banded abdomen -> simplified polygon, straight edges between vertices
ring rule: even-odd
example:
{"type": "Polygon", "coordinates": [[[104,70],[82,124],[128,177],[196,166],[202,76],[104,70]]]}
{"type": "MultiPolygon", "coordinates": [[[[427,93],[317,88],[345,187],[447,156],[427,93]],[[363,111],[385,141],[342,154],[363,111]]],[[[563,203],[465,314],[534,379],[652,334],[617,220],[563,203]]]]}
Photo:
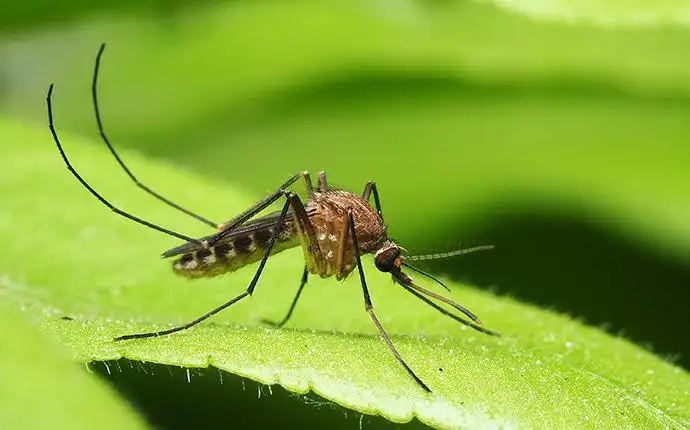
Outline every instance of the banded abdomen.
{"type": "MultiPolygon", "coordinates": [[[[231,233],[206,249],[194,244],[186,244],[165,253],[164,256],[182,255],[173,262],[173,271],[178,274],[189,278],[212,277],[236,270],[246,265],[259,261],[263,256],[269,241],[276,228],[277,217],[273,214],[251,221],[241,226],[231,233]]],[[[293,222],[290,218],[286,223],[272,250],[272,255],[300,244],[293,222]]]]}

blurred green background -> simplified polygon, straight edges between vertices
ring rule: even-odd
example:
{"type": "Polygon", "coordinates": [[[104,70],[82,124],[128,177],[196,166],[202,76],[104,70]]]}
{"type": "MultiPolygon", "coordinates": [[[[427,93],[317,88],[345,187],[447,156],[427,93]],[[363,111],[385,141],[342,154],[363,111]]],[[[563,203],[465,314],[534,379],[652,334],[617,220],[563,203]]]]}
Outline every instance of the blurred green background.
{"type": "MultiPolygon", "coordinates": [[[[688,300],[690,279],[690,28],[681,18],[689,12],[682,2],[610,4],[592,9],[562,1],[496,3],[467,1],[283,2],[257,1],[211,2],[80,2],[60,4],[31,0],[4,7],[0,20],[0,116],[44,127],[46,85],[55,81],[55,108],[61,132],[97,137],[89,94],[92,65],[99,43],[108,42],[102,68],[100,98],[105,127],[114,143],[262,196],[294,172],[327,170],[331,183],[359,191],[369,179],[377,181],[390,234],[413,253],[444,251],[462,244],[493,243],[495,251],[433,262],[426,269],[565,313],[623,335],[690,369],[688,300]]],[[[166,189],[166,180],[137,172],[150,185],[172,199],[194,191],[166,189]]],[[[240,208],[228,207],[227,214],[208,214],[215,219],[231,218],[240,208]]],[[[114,382],[126,392],[133,385],[124,379],[114,382]]],[[[53,150],[46,127],[46,151],[53,150]]]]}

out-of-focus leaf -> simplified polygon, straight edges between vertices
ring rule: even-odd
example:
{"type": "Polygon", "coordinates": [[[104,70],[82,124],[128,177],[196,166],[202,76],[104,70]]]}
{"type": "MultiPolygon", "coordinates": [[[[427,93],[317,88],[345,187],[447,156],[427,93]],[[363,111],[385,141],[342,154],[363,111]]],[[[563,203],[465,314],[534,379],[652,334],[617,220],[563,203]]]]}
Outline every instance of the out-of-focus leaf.
{"type": "MultiPolygon", "coordinates": [[[[685,190],[688,184],[690,59],[685,53],[690,42],[690,31],[683,25],[619,26],[614,30],[588,24],[573,25],[535,20],[484,2],[408,3],[404,6],[376,3],[240,2],[208,6],[163,20],[131,20],[126,14],[64,31],[61,50],[32,39],[5,49],[12,91],[6,100],[8,112],[43,119],[43,107],[37,103],[48,80],[58,81],[60,111],[68,128],[93,131],[93,115],[87,98],[93,59],[99,42],[109,42],[102,70],[101,101],[107,128],[117,141],[232,181],[257,194],[265,191],[296,170],[326,168],[336,182],[355,189],[371,178],[381,184],[392,224],[412,243],[424,236],[446,237],[448,229],[464,222],[479,222],[490,212],[512,204],[558,207],[581,212],[684,258],[690,248],[690,224],[685,190]],[[27,77],[22,71],[37,61],[59,60],[27,77]],[[410,198],[423,210],[410,210],[410,198]],[[490,195],[492,208],[483,204],[490,195]]],[[[530,2],[535,8],[568,11],[568,2],[530,2]]],[[[643,6],[615,4],[607,9],[633,12],[643,6]]],[[[656,5],[661,15],[681,5],[671,2],[656,5]]]]}
{"type": "MultiPolygon", "coordinates": [[[[89,375],[75,363],[71,362],[56,343],[47,341],[42,333],[27,323],[17,311],[8,308],[4,302],[0,309],[0,344],[2,348],[0,361],[0,428],[17,429],[56,428],[82,429],[103,428],[132,429],[146,428],[144,423],[100,381],[89,375]]],[[[0,271],[0,299],[14,303],[13,289],[25,287],[11,283],[9,274],[4,269],[0,271]]]]}
{"type": "MultiPolygon", "coordinates": [[[[407,421],[413,416],[438,427],[502,425],[576,427],[580,426],[615,427],[683,426],[690,420],[690,405],[684,400],[690,387],[688,374],[624,340],[620,340],[553,313],[455,284],[451,295],[478,313],[489,326],[503,332],[504,338],[487,337],[458,326],[397,288],[365,258],[366,272],[377,312],[405,358],[435,391],[427,397],[391,357],[362,308],[361,293],[356,276],[341,284],[331,280],[312,280],[289,328],[278,330],[257,327],[259,317],[279,318],[285,312],[302,270],[301,252],[293,249],[271,259],[254,297],[215,317],[213,321],[176,336],[114,344],[111,337],[189,320],[240,292],[254,273],[251,268],[217,279],[193,282],[174,278],[167,263],[156,259],[161,250],[178,242],[110,214],[69,176],[44,129],[40,132],[3,122],[2,160],[0,190],[5,198],[0,220],[0,236],[6,251],[0,269],[5,276],[1,291],[9,304],[19,304],[37,313],[45,330],[58,336],[80,361],[122,358],[192,367],[214,366],[267,383],[278,383],[296,392],[315,391],[344,406],[368,413],[377,413],[396,421],[407,421]],[[32,231],[32,241],[22,240],[25,231],[32,231]],[[73,321],[58,319],[60,315],[71,316],[73,321]]],[[[66,133],[63,142],[75,165],[98,190],[134,213],[192,234],[203,230],[138,190],[126,178],[103,147],[85,144],[66,133]]],[[[223,220],[252,203],[248,194],[142,158],[128,152],[123,155],[149,186],[174,192],[182,205],[201,208],[205,215],[223,220]]]]}

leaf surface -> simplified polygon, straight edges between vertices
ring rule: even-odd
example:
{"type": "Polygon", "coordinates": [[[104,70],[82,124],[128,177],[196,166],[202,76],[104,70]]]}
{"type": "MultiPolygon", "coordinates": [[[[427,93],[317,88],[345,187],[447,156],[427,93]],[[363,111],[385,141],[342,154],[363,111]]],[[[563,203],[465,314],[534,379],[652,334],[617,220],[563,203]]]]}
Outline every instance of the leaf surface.
{"type": "MultiPolygon", "coordinates": [[[[0,292],[10,305],[20,305],[37,316],[43,331],[57,336],[81,362],[122,358],[190,367],[213,366],[266,383],[278,383],[300,394],[310,389],[348,408],[402,422],[416,416],[425,423],[444,428],[462,426],[573,427],[678,427],[689,424],[689,374],[623,339],[616,338],[560,315],[454,283],[451,296],[478,314],[488,326],[505,334],[499,339],[472,332],[437,313],[397,287],[366,258],[364,264],[377,313],[407,361],[435,392],[426,396],[392,358],[363,309],[358,279],[354,276],[341,284],[333,280],[312,279],[289,327],[278,330],[260,327],[259,318],[281,318],[296,290],[303,265],[299,248],[271,258],[254,296],[192,330],[163,338],[113,343],[113,336],[145,331],[187,321],[242,292],[253,274],[253,266],[224,277],[201,281],[189,281],[172,276],[168,262],[158,260],[159,253],[178,242],[111,214],[70,177],[51,143],[47,130],[36,130],[1,121],[4,136],[1,191],[4,198],[0,228],[0,238],[5,245],[0,292]],[[27,231],[31,231],[31,240],[23,240],[27,231]]],[[[140,192],[129,182],[103,148],[65,134],[63,142],[77,169],[105,196],[149,220],[199,235],[205,230],[140,192]]],[[[177,202],[223,220],[246,207],[258,197],[125,151],[130,166],[177,196],[177,202]]]]}

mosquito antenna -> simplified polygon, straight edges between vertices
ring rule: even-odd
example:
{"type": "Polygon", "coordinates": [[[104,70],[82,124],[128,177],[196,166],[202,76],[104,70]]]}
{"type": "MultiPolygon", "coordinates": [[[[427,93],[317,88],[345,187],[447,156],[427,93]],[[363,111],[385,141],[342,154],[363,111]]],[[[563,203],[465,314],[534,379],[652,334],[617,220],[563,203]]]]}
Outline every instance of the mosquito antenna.
{"type": "Polygon", "coordinates": [[[433,260],[438,259],[449,258],[454,257],[459,255],[463,255],[479,251],[494,249],[494,245],[480,245],[475,247],[462,248],[451,251],[438,253],[419,255],[415,255],[405,256],[405,258],[412,261],[433,260]]]}
{"type": "Polygon", "coordinates": [[[99,108],[97,88],[101,59],[106,45],[101,43],[95,62],[91,88],[93,105],[98,129],[100,135],[103,141],[120,166],[137,186],[147,193],[166,204],[184,213],[213,228],[218,228],[219,224],[209,220],[179,205],[157,193],[141,182],[137,178],[126,165],[114,148],[106,134],[103,126],[99,108]]]}
{"type": "Polygon", "coordinates": [[[441,281],[432,275],[407,263],[403,262],[401,264],[406,267],[436,282],[442,286],[448,291],[450,292],[451,291],[449,287],[448,287],[441,281]]]}

